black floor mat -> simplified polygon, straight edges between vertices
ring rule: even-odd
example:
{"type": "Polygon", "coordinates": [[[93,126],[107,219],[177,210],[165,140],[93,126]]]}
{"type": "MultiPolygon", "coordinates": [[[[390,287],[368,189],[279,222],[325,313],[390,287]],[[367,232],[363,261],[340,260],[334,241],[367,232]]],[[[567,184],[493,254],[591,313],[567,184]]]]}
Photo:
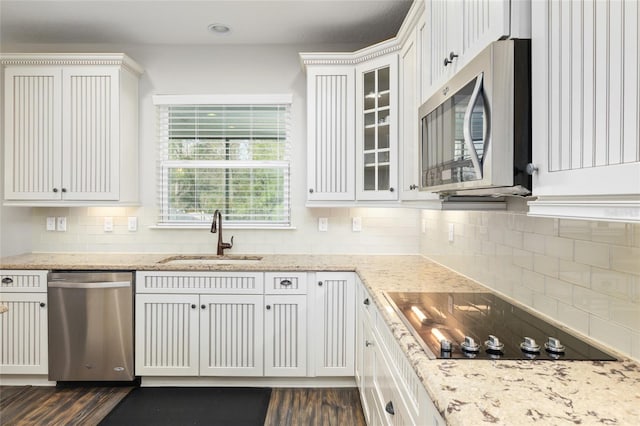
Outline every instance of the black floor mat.
{"type": "Polygon", "coordinates": [[[271,393],[271,388],[235,388],[203,387],[147,387],[133,389],[101,422],[99,426],[148,425],[193,425],[260,426],[264,424],[271,393]]]}

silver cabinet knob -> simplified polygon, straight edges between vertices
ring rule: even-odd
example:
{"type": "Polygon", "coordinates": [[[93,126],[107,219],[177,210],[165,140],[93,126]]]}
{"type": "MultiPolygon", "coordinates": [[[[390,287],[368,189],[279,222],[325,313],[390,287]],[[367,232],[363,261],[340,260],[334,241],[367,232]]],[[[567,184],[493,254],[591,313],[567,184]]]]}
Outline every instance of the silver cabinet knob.
{"type": "Polygon", "coordinates": [[[532,175],[538,171],[538,167],[532,163],[528,163],[526,166],[526,172],[528,175],[532,175]]]}

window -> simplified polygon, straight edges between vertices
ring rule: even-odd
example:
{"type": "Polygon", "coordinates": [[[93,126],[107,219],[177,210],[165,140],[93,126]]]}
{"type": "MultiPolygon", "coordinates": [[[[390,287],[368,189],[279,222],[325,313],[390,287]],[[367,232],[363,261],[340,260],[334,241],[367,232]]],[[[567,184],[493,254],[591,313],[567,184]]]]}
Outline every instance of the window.
{"type": "Polygon", "coordinates": [[[160,212],[158,226],[171,226],[210,225],[215,209],[221,210],[227,226],[240,227],[290,227],[290,142],[289,129],[291,96],[173,96],[154,96],[157,112],[160,157],[158,172],[160,212]]]}

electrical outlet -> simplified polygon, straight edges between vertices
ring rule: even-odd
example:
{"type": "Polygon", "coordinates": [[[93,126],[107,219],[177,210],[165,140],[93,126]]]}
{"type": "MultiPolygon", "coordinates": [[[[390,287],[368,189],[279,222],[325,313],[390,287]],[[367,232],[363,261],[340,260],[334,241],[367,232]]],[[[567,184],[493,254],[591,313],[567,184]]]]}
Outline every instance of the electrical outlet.
{"type": "Polygon", "coordinates": [[[360,217],[353,217],[352,220],[352,231],[355,232],[361,232],[362,230],[362,218],[360,217]]]}
{"type": "Polygon", "coordinates": [[[56,222],[56,227],[57,231],[64,232],[68,231],[67,230],[67,218],[65,217],[57,217],[56,222]]]}
{"type": "Polygon", "coordinates": [[[135,232],[133,231],[137,231],[137,217],[133,216],[135,217],[128,217],[128,231],[135,232]]]}
{"type": "Polygon", "coordinates": [[[328,231],[328,218],[319,218],[318,221],[318,229],[320,232],[324,232],[328,231]]]}
{"type": "Polygon", "coordinates": [[[56,229],[56,218],[54,217],[47,217],[46,220],[46,230],[49,231],[55,231],[56,229]]]}
{"type": "Polygon", "coordinates": [[[448,226],[448,240],[450,243],[454,242],[454,225],[453,223],[449,223],[448,226]]]}
{"type": "Polygon", "coordinates": [[[103,226],[104,232],[112,232],[113,230],[113,218],[111,217],[104,217],[104,228],[103,226]]]}

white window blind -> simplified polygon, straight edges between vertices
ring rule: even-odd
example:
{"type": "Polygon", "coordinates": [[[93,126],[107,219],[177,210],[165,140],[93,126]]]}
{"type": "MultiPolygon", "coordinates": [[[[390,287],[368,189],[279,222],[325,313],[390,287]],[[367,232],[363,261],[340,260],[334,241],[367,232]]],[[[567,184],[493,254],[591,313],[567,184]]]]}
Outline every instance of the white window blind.
{"type": "Polygon", "coordinates": [[[290,221],[290,103],[270,103],[268,98],[259,98],[260,103],[216,103],[215,99],[207,103],[190,104],[175,96],[156,96],[159,149],[160,153],[158,187],[160,211],[157,225],[180,226],[210,224],[215,209],[221,210],[227,226],[242,227],[289,227],[290,221]]]}

